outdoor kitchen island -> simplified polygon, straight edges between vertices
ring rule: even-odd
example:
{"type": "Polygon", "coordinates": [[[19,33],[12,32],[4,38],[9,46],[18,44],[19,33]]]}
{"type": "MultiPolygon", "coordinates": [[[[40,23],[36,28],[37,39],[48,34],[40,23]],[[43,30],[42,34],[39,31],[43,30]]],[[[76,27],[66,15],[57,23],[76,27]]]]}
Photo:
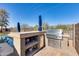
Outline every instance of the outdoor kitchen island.
{"type": "Polygon", "coordinates": [[[19,56],[31,56],[35,54],[37,52],[44,47],[45,47],[45,37],[44,33],[46,32],[40,31],[41,32],[37,31],[32,31],[30,32],[17,32],[13,33],[15,32],[9,34],[10,37],[13,37],[13,41],[14,45],[15,48],[18,53],[19,56]]]}

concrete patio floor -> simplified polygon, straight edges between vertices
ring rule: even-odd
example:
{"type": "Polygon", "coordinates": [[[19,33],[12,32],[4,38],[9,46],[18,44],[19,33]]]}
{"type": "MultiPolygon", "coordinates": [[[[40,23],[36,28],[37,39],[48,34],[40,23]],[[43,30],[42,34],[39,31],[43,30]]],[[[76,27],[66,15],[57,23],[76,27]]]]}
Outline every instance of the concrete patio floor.
{"type": "Polygon", "coordinates": [[[12,47],[10,47],[5,41],[4,43],[0,43],[0,48],[1,46],[0,51],[0,56],[6,56],[12,53],[14,52],[12,51],[14,51],[12,47]]]}
{"type": "Polygon", "coordinates": [[[77,52],[76,51],[72,46],[72,48],[68,47],[70,48],[64,48],[66,49],[62,48],[64,49],[58,48],[54,48],[49,46],[44,48],[34,55],[35,56],[78,56],[77,52]]]}
{"type": "MultiPolygon", "coordinates": [[[[78,56],[78,55],[73,45],[73,40],[69,40],[69,46],[67,46],[68,44],[67,45],[68,41],[68,38],[63,38],[63,40],[61,42],[61,48],[56,48],[49,46],[48,47],[48,43],[46,39],[47,44],[46,42],[46,47],[44,48],[34,55],[35,56],[78,56]]],[[[51,42],[51,44],[52,44],[52,43],[51,42]]]]}

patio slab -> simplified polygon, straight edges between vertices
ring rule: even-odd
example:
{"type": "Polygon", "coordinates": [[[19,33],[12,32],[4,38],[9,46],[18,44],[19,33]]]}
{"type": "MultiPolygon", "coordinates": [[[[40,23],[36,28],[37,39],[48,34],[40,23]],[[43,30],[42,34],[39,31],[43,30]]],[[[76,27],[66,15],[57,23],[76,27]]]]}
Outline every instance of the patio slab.
{"type": "Polygon", "coordinates": [[[0,43],[0,55],[2,56],[6,56],[12,53],[13,53],[13,48],[9,46],[5,41],[4,43],[0,43]]]}
{"type": "Polygon", "coordinates": [[[78,56],[77,52],[76,52],[75,48],[67,48],[63,49],[59,48],[54,48],[49,46],[44,48],[34,55],[35,56],[78,56]]]}

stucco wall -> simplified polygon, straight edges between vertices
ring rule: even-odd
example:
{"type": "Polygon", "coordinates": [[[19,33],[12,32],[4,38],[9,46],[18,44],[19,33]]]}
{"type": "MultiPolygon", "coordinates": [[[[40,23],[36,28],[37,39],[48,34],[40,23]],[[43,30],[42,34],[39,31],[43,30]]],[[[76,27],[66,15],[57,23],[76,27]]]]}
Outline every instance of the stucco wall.
{"type": "Polygon", "coordinates": [[[77,24],[75,24],[75,48],[78,54],[79,54],[79,23],[77,24]]]}
{"type": "Polygon", "coordinates": [[[39,45],[39,49],[43,48],[45,43],[44,41],[45,39],[44,35],[45,37],[44,33],[46,32],[16,32],[14,33],[10,33],[9,36],[12,37],[13,37],[14,45],[15,48],[18,53],[18,55],[25,56],[25,51],[27,47],[25,44],[25,38],[34,36],[38,35],[39,37],[39,41],[40,41],[39,45]]]}
{"type": "Polygon", "coordinates": [[[10,33],[9,36],[12,37],[13,37],[13,43],[16,50],[19,56],[20,54],[21,56],[21,44],[20,35],[17,33],[10,33]]]}

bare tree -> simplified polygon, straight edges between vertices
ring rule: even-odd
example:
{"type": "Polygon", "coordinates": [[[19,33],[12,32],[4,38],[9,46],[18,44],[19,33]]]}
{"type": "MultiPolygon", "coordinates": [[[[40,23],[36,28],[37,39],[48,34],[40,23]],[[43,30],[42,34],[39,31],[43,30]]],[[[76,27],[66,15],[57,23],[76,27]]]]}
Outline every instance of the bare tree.
{"type": "Polygon", "coordinates": [[[9,19],[7,11],[3,9],[0,9],[0,22],[1,32],[2,32],[3,27],[7,27],[8,25],[8,17],[9,19]]]}

